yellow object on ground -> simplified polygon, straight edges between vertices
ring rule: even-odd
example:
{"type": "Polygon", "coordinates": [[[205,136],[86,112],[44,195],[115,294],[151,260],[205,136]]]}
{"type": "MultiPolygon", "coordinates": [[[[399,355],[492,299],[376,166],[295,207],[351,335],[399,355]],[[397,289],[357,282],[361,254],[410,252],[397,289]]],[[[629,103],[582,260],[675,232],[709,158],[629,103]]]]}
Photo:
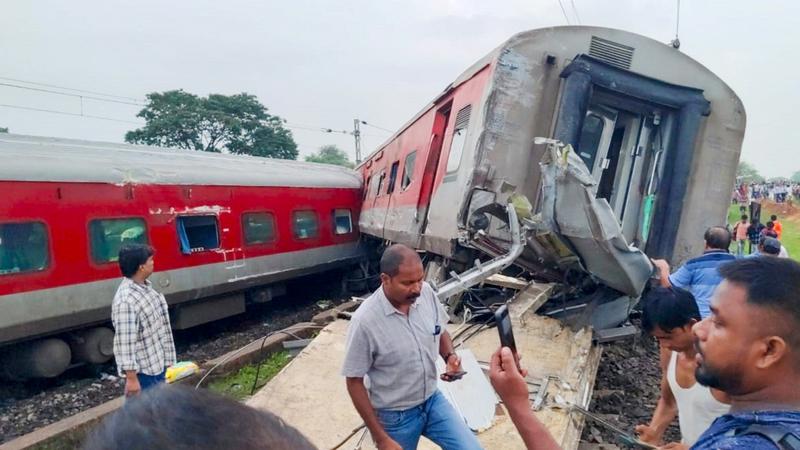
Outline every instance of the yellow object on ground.
{"type": "Polygon", "coordinates": [[[166,379],[167,383],[172,383],[179,380],[187,377],[199,372],[199,367],[196,363],[188,361],[184,361],[177,363],[166,370],[166,379]]]}

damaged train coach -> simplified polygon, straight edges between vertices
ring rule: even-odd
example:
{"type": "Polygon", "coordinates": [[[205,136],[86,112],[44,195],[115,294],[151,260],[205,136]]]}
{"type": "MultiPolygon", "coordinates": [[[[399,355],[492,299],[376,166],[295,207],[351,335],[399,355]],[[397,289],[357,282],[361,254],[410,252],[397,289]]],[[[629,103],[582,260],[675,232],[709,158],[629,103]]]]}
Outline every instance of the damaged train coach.
{"type": "Polygon", "coordinates": [[[604,310],[591,318],[595,327],[609,327],[623,321],[653,272],[649,258],[665,258],[675,265],[703,251],[702,232],[709,226],[724,223],[747,120],[743,105],[732,89],[706,67],[675,48],[649,38],[619,30],[581,26],[568,26],[534,30],[516,34],[461,74],[444,91],[359,165],[365,185],[359,231],[375,241],[404,243],[425,252],[429,277],[437,283],[472,266],[486,273],[483,264],[509,253],[514,241],[505,206],[512,203],[524,234],[521,248],[512,263],[531,279],[556,283],[549,305],[563,312],[574,309],[604,310]]]}

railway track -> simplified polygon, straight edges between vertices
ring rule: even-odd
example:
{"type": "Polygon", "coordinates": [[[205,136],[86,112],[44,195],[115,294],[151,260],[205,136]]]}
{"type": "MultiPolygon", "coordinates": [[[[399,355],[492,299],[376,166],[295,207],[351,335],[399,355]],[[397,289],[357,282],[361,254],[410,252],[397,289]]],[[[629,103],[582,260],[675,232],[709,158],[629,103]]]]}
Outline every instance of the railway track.
{"type": "MultiPolygon", "coordinates": [[[[288,294],[267,304],[255,306],[244,314],[174,334],[179,361],[206,361],[236,349],[272,331],[283,329],[295,323],[309,320],[313,315],[330,306],[348,300],[349,296],[342,295],[339,288],[340,284],[336,275],[327,275],[313,280],[301,279],[287,283],[288,294]]],[[[14,382],[0,380],[0,444],[113,399],[122,395],[123,381],[116,376],[116,370],[114,364],[106,364],[98,367],[78,367],[70,370],[55,379],[14,382]]]]}

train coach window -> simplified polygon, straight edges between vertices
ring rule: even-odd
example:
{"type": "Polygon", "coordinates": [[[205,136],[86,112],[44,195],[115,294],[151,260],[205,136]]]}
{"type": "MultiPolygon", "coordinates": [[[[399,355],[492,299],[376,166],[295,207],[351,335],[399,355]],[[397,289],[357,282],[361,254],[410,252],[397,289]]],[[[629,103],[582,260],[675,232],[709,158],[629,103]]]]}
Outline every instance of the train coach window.
{"type": "Polygon", "coordinates": [[[333,214],[334,218],[334,231],[336,235],[350,234],[353,230],[351,212],[349,209],[335,209],[333,214]]]}
{"type": "Polygon", "coordinates": [[[377,179],[376,186],[375,197],[381,196],[380,195],[384,180],[386,176],[385,171],[383,171],[377,179]]]}
{"type": "Polygon", "coordinates": [[[217,220],[216,216],[178,216],[177,223],[178,234],[180,242],[181,252],[186,254],[219,248],[219,237],[217,220]]]}
{"type": "Polygon", "coordinates": [[[257,212],[255,213],[247,213],[243,215],[242,226],[243,224],[244,243],[247,245],[261,244],[274,241],[275,237],[274,215],[264,212],[257,212]]]}
{"type": "Polygon", "coordinates": [[[416,150],[407,155],[405,160],[404,165],[403,173],[401,181],[401,190],[405,190],[411,183],[413,179],[413,175],[416,155],[416,150]]]}
{"type": "Polygon", "coordinates": [[[318,221],[316,213],[313,211],[297,211],[293,213],[293,230],[294,234],[297,239],[308,239],[317,237],[318,233],[318,221]]]}
{"type": "Polygon", "coordinates": [[[118,261],[118,254],[122,245],[131,243],[146,244],[148,243],[146,231],[146,226],[144,220],[139,218],[123,218],[119,219],[106,219],[92,220],[89,224],[90,244],[90,248],[92,259],[95,263],[101,263],[114,262],[118,261]]]}
{"type": "Polygon", "coordinates": [[[450,173],[455,171],[459,168],[465,145],[471,112],[471,105],[467,105],[458,112],[455,121],[454,129],[447,162],[446,172],[450,173]]]}
{"type": "Polygon", "coordinates": [[[390,171],[390,176],[388,185],[387,190],[387,194],[394,192],[399,166],[399,161],[397,161],[392,164],[390,171]]]}
{"type": "Polygon", "coordinates": [[[30,222],[26,223],[12,223],[0,224],[0,275],[13,274],[25,272],[40,271],[47,267],[49,260],[47,233],[44,224],[37,222],[30,222]]]}
{"type": "Polygon", "coordinates": [[[362,196],[362,201],[366,199],[368,192],[370,188],[370,184],[372,179],[372,175],[368,176],[364,184],[362,196]]]}
{"type": "Polygon", "coordinates": [[[585,118],[578,145],[578,153],[586,165],[590,173],[593,171],[598,150],[604,127],[604,122],[598,115],[590,114],[585,118]]]}

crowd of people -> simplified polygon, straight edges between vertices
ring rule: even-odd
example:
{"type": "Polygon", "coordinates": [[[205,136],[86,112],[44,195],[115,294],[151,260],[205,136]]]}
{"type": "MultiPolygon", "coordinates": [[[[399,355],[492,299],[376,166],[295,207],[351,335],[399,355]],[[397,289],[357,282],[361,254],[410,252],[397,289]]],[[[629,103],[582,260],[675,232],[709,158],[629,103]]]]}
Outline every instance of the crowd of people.
{"type": "Polygon", "coordinates": [[[800,197],[800,183],[790,182],[773,182],[767,183],[763,182],[761,183],[738,183],[733,191],[732,200],[741,204],[749,204],[750,201],[759,201],[767,199],[771,199],[777,203],[783,203],[792,198],[796,199],[800,197]]]}
{"type": "MultiPolygon", "coordinates": [[[[741,241],[752,226],[744,215],[730,233],[726,227],[711,227],[704,233],[705,251],[673,271],[666,260],[653,260],[657,277],[642,298],[642,329],[660,342],[661,395],[650,422],[635,428],[641,441],[667,449],[800,449],[800,332],[800,263],[780,256],[780,223],[774,216],[758,241],[758,252],[748,255],[728,253],[732,240],[741,241]],[[681,442],[662,443],[664,432],[677,416],[681,432],[681,442]]],[[[380,261],[381,285],[353,315],[348,331],[342,375],[353,404],[379,449],[415,449],[423,435],[444,449],[481,449],[479,441],[437,387],[437,381],[456,382],[465,374],[446,327],[449,316],[424,278],[424,269],[417,252],[400,244],[387,248],[380,261]],[[443,359],[446,371],[437,377],[436,359],[443,359]]],[[[145,245],[129,245],[120,249],[119,266],[124,277],[112,304],[112,320],[115,328],[114,351],[120,375],[125,379],[126,406],[96,428],[84,445],[84,449],[185,448],[209,449],[224,448],[315,448],[301,433],[275,416],[205,392],[176,387],[163,388],[165,370],[176,361],[166,301],[148,280],[154,269],[154,249],[145,245]],[[192,411],[187,414],[170,414],[175,410],[192,411]]],[[[559,445],[531,410],[528,384],[518,356],[505,346],[491,355],[489,379],[528,449],[559,449],[559,445]]]]}

